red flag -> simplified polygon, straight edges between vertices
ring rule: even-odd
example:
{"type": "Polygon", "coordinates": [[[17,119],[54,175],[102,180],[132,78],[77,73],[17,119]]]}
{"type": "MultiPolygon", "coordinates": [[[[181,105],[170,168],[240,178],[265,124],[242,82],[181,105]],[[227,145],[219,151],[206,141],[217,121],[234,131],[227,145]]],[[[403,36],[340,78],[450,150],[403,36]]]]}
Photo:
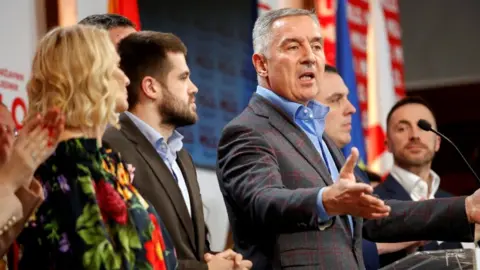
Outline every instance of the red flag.
{"type": "MultiPolygon", "coordinates": [[[[392,162],[391,156],[385,147],[385,130],[386,115],[397,99],[405,95],[403,75],[403,59],[401,41],[401,31],[399,23],[399,15],[398,0],[387,1],[369,0],[348,0],[348,17],[351,43],[353,52],[353,58],[356,75],[358,97],[362,119],[362,124],[367,143],[368,165],[369,169],[376,173],[383,175],[391,168],[392,162]]],[[[336,0],[315,0],[317,14],[321,24],[324,38],[324,47],[327,63],[335,65],[336,61],[336,0]]]]}
{"type": "Polygon", "coordinates": [[[136,26],[136,30],[140,30],[141,29],[140,18],[137,0],[109,0],[108,11],[109,13],[122,15],[132,21],[136,26]]]}
{"type": "Polygon", "coordinates": [[[368,91],[368,129],[369,165],[371,170],[381,175],[387,174],[393,165],[393,159],[391,154],[387,150],[385,145],[386,129],[386,120],[388,112],[393,106],[397,100],[405,95],[405,91],[403,81],[403,56],[401,52],[402,48],[400,39],[401,37],[398,12],[399,12],[397,1],[382,2],[374,0],[370,0],[370,12],[368,34],[367,41],[368,91]]]}

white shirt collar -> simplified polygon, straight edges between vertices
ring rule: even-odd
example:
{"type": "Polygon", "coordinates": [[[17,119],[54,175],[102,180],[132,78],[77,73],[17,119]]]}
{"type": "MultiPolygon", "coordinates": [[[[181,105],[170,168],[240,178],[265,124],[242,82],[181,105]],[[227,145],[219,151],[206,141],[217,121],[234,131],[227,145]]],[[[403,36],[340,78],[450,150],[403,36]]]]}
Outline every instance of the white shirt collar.
{"type": "Polygon", "coordinates": [[[394,165],[391,171],[391,174],[406,191],[414,201],[425,199],[434,199],[434,195],[435,195],[439,188],[440,183],[440,179],[438,175],[432,170],[430,170],[430,175],[432,178],[431,194],[427,198],[428,192],[428,187],[427,183],[418,176],[406,170],[394,165]]]}

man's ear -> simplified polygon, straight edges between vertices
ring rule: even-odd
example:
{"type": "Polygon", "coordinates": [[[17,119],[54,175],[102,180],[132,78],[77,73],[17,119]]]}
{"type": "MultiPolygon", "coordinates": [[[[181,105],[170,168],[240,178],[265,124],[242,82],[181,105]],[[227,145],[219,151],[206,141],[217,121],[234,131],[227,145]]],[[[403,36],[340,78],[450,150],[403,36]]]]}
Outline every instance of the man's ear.
{"type": "Polygon", "coordinates": [[[268,75],[267,68],[268,66],[264,55],[256,53],[252,55],[252,61],[255,68],[257,74],[261,77],[267,77],[268,75]]]}
{"type": "Polygon", "coordinates": [[[389,152],[392,153],[392,145],[388,137],[388,131],[387,134],[386,133],[384,144],[389,152]]]}
{"type": "Polygon", "coordinates": [[[438,152],[440,147],[441,141],[441,137],[437,135],[436,138],[434,149],[435,152],[438,152]]]}
{"type": "Polygon", "coordinates": [[[150,76],[146,76],[142,79],[141,88],[142,86],[142,91],[147,98],[152,99],[157,99],[159,94],[161,93],[161,84],[157,82],[158,81],[154,78],[150,76]]]}

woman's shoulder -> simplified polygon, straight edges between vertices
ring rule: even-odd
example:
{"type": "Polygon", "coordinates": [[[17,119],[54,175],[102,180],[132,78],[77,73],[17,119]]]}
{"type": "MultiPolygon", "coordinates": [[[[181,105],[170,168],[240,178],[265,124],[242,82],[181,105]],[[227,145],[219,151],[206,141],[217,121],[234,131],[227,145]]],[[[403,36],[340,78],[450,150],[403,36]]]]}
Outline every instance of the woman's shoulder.
{"type": "Polygon", "coordinates": [[[57,146],[53,154],[39,166],[35,174],[41,179],[48,178],[58,175],[69,175],[73,176],[83,171],[88,174],[88,171],[94,170],[102,161],[102,156],[100,147],[97,144],[97,140],[88,138],[73,138],[60,142],[57,146]]]}
{"type": "Polygon", "coordinates": [[[101,148],[98,144],[98,140],[91,138],[79,137],[81,138],[73,138],[66,140],[60,142],[57,146],[55,151],[52,156],[54,157],[56,156],[77,157],[81,158],[89,157],[93,155],[97,155],[101,152],[101,148]]]}

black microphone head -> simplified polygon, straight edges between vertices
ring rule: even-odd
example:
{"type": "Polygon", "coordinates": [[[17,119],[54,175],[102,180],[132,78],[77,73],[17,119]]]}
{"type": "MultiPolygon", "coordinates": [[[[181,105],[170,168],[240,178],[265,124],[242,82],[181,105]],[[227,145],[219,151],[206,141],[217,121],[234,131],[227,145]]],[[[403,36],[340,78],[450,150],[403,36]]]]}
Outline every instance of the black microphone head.
{"type": "Polygon", "coordinates": [[[431,125],[427,120],[421,119],[417,122],[417,126],[423,130],[427,131],[431,131],[432,130],[432,126],[431,125]]]}

